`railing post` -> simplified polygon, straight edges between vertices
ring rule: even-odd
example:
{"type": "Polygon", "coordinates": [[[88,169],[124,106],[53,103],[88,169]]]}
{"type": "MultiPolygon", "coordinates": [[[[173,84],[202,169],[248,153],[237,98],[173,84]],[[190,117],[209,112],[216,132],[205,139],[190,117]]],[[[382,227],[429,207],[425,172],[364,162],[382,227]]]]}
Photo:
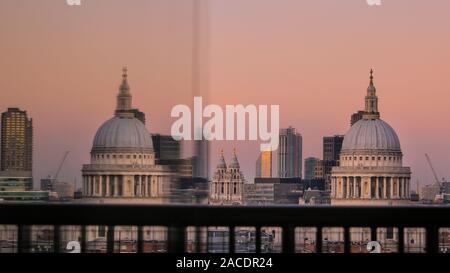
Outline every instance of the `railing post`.
{"type": "Polygon", "coordinates": [[[53,228],[53,252],[55,253],[59,253],[60,251],[60,226],[58,225],[54,225],[53,228]]]}
{"type": "Polygon", "coordinates": [[[86,253],[87,247],[86,248],[87,244],[86,231],[86,226],[84,225],[83,224],[80,228],[80,232],[81,234],[80,239],[81,253],[86,253]]]}
{"type": "Polygon", "coordinates": [[[261,253],[261,228],[260,226],[256,226],[255,229],[255,252],[257,253],[261,253]]]}
{"type": "MultiPolygon", "coordinates": [[[[194,252],[198,253],[202,252],[202,243],[203,239],[201,235],[202,235],[202,230],[203,228],[198,226],[194,226],[196,227],[193,227],[195,234],[195,250],[194,252]]],[[[207,246],[207,242],[205,242],[205,249],[207,246]]],[[[206,232],[207,234],[207,231],[206,232]]]]}
{"type": "Polygon", "coordinates": [[[346,226],[344,228],[344,253],[346,254],[351,253],[351,244],[350,231],[350,227],[346,226]]]}
{"type": "Polygon", "coordinates": [[[185,236],[186,236],[185,232],[186,232],[184,227],[176,226],[170,226],[172,227],[168,227],[168,252],[171,253],[184,253],[185,251],[185,236]]]}
{"type": "Polygon", "coordinates": [[[316,228],[316,252],[318,253],[322,253],[322,232],[323,228],[319,226],[317,227],[316,228]]]}
{"type": "Polygon", "coordinates": [[[290,226],[284,226],[282,230],[282,247],[283,253],[294,253],[295,251],[295,231],[294,227],[290,226]]]}
{"type": "Polygon", "coordinates": [[[376,226],[372,226],[370,227],[371,231],[371,241],[377,241],[377,228],[376,226]]]}
{"type": "MultiPolygon", "coordinates": [[[[114,227],[113,225],[109,225],[107,228],[107,253],[113,253],[114,251],[115,244],[114,239],[114,227]]],[[[120,253],[120,248],[119,251],[120,253]]]]}
{"type": "Polygon", "coordinates": [[[144,251],[144,235],[143,226],[138,225],[140,226],[137,227],[137,253],[143,253],[144,251]]]}
{"type": "Polygon", "coordinates": [[[398,227],[398,253],[404,253],[404,227],[400,226],[402,227],[398,227]]]}
{"type": "Polygon", "coordinates": [[[426,229],[426,252],[431,254],[438,253],[439,251],[439,229],[437,226],[433,225],[431,226],[427,226],[426,229]]]}
{"type": "Polygon", "coordinates": [[[17,252],[20,253],[25,253],[30,252],[31,242],[31,229],[32,227],[28,225],[18,225],[17,244],[17,252]]]}
{"type": "Polygon", "coordinates": [[[235,226],[230,226],[229,229],[229,253],[235,253],[235,226]]]}

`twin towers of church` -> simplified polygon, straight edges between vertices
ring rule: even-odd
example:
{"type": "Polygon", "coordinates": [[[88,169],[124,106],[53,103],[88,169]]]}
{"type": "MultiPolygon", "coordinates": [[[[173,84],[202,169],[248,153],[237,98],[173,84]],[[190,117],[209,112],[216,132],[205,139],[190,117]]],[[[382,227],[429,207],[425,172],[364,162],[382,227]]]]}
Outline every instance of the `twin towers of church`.
{"type": "Polygon", "coordinates": [[[231,163],[227,166],[222,150],[217,167],[209,186],[209,203],[217,205],[230,204],[243,204],[244,187],[245,179],[240,167],[237,157],[235,148],[234,148],[231,163]]]}

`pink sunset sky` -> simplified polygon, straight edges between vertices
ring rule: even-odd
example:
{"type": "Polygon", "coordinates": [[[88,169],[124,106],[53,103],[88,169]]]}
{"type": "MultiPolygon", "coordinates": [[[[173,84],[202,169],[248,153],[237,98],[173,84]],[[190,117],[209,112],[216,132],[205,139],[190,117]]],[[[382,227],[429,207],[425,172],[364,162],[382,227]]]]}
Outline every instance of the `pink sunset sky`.
{"type": "MultiPolygon", "coordinates": [[[[382,0],[382,6],[368,6],[365,0],[210,0],[209,4],[209,36],[205,39],[208,51],[202,52],[208,61],[206,77],[209,91],[208,102],[221,105],[232,104],[280,104],[281,127],[294,126],[303,135],[303,158],[311,156],[322,157],[322,136],[346,133],[349,128],[350,114],[364,108],[364,98],[369,79],[369,69],[373,68],[382,119],[389,123],[399,135],[404,156],[404,165],[412,168],[412,189],[418,179],[423,185],[434,181],[423,154],[429,154],[440,177],[450,178],[450,82],[450,0],[382,0]]],[[[71,152],[59,177],[68,181],[80,180],[82,164],[88,162],[93,137],[98,127],[113,114],[123,65],[128,66],[133,105],[146,113],[149,131],[168,134],[173,120],[169,114],[174,105],[192,103],[192,0],[83,0],[80,7],[67,6],[65,0],[1,0],[0,5],[0,111],[5,111],[7,107],[19,107],[27,111],[34,121],[34,175],[36,188],[40,178],[54,173],[65,150],[71,152]]],[[[226,159],[230,159],[232,148],[236,146],[241,165],[248,180],[253,179],[259,143],[247,141],[235,142],[218,141],[212,144],[212,167],[216,164],[219,149],[224,148],[226,159]]]]}

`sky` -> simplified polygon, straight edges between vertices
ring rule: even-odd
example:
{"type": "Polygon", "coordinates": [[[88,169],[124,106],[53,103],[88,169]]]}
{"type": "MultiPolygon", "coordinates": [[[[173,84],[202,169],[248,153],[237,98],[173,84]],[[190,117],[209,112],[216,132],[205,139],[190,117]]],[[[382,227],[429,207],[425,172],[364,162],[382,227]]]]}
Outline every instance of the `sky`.
{"type": "MultiPolygon", "coordinates": [[[[280,105],[280,126],[294,126],[303,135],[303,158],[311,156],[322,157],[322,136],[347,133],[351,113],[363,109],[369,69],[373,67],[381,117],[395,129],[401,142],[405,165],[412,168],[412,189],[417,181],[424,185],[434,181],[424,155],[429,154],[440,177],[450,177],[450,106],[450,89],[448,81],[450,58],[450,0],[383,0],[381,6],[368,6],[365,0],[205,0],[206,6],[201,28],[209,32],[202,37],[200,57],[202,61],[201,79],[202,93],[209,102],[223,106],[230,104],[280,105]]],[[[34,168],[35,188],[39,179],[54,174],[66,150],[70,153],[59,177],[64,180],[80,182],[82,164],[88,163],[93,138],[98,127],[113,114],[123,66],[127,66],[134,107],[146,112],[149,132],[169,134],[173,119],[169,114],[174,105],[192,103],[193,70],[192,53],[192,0],[81,0],[81,6],[68,6],[65,0],[1,0],[0,5],[0,111],[16,106],[27,111],[34,123],[34,168]]],[[[217,141],[212,144],[212,166],[216,165],[219,150],[223,149],[228,162],[235,146],[245,175],[250,182],[254,175],[259,146],[257,141],[217,141]]]]}

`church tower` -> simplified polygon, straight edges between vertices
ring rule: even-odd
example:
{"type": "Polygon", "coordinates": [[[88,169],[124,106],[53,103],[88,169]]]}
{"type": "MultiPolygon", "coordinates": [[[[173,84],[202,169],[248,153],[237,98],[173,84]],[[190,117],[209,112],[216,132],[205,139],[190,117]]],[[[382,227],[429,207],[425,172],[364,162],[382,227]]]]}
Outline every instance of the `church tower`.
{"type": "Polygon", "coordinates": [[[216,170],[214,174],[213,179],[210,183],[210,188],[209,192],[210,200],[210,204],[222,205],[243,204],[243,191],[245,180],[244,176],[240,169],[240,167],[236,153],[235,148],[233,151],[233,156],[231,162],[227,167],[223,154],[222,150],[216,170]]]}

